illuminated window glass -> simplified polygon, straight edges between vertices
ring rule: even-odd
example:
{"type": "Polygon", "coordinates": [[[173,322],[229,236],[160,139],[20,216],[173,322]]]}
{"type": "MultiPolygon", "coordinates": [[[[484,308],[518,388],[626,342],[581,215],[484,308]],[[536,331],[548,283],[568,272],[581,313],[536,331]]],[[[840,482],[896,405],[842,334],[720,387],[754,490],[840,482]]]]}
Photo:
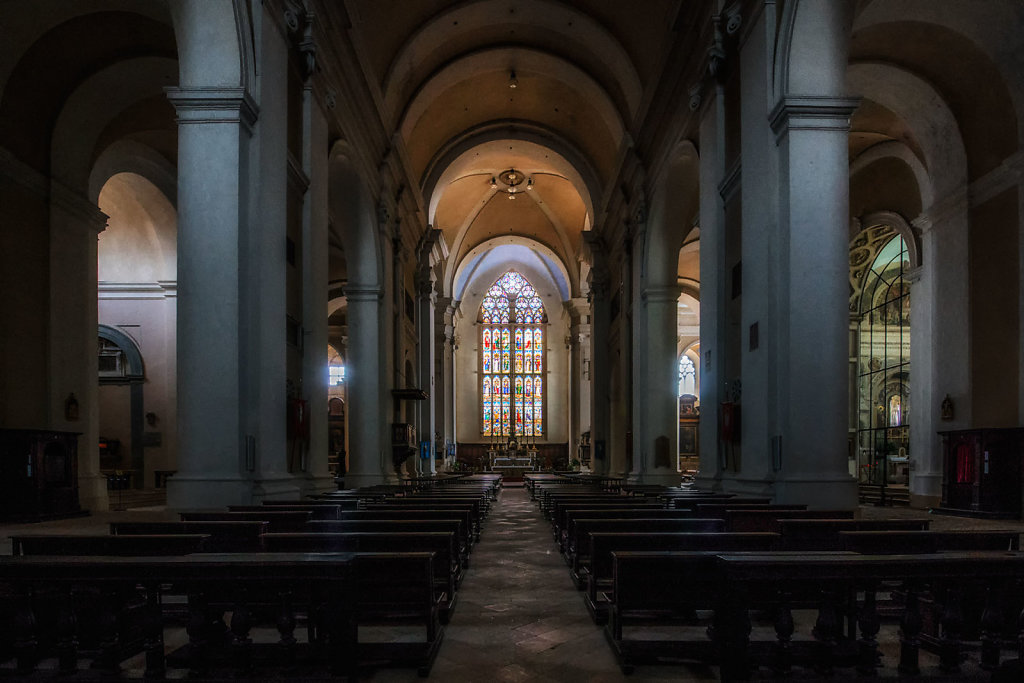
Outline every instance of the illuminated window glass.
{"type": "Polygon", "coordinates": [[[540,436],[543,432],[543,339],[546,316],[543,304],[535,289],[521,274],[510,270],[503,275],[489,288],[480,308],[479,321],[481,325],[481,428],[483,436],[540,436]]]}

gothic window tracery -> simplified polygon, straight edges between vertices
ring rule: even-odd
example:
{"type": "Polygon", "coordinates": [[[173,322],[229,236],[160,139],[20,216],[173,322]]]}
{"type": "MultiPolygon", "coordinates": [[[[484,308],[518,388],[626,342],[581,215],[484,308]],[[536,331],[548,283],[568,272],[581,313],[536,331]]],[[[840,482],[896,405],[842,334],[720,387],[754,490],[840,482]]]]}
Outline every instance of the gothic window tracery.
{"type": "Polygon", "coordinates": [[[543,304],[534,287],[518,272],[511,270],[500,277],[489,289],[481,305],[479,319],[481,326],[481,433],[485,436],[542,436],[544,432],[543,358],[545,313],[543,304]]]}

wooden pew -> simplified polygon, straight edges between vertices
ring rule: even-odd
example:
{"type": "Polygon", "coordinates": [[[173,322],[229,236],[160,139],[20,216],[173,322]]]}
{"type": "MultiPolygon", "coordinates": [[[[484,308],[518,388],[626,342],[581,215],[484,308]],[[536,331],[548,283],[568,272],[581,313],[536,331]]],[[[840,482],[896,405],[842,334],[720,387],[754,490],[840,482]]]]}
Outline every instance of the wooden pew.
{"type": "Polygon", "coordinates": [[[269,532],[270,524],[264,521],[190,521],[180,522],[167,521],[165,522],[110,522],[110,534],[118,536],[180,534],[200,534],[208,536],[203,548],[208,552],[258,552],[263,550],[262,535],[269,532]]]}
{"type": "Polygon", "coordinates": [[[359,660],[377,662],[382,661],[416,667],[419,675],[424,678],[429,675],[443,639],[444,630],[440,620],[440,606],[434,591],[433,553],[419,552],[402,553],[360,553],[355,556],[356,592],[356,622],[360,625],[380,625],[409,624],[424,628],[424,640],[410,642],[404,641],[358,643],[359,660]]]}
{"type": "Polygon", "coordinates": [[[311,521],[303,531],[305,533],[383,533],[406,532],[446,532],[452,534],[454,541],[454,559],[460,580],[463,571],[466,567],[468,549],[461,544],[464,532],[462,522],[457,519],[372,519],[311,521]]]}
{"type": "Polygon", "coordinates": [[[310,520],[336,520],[340,518],[341,506],[336,504],[292,505],[275,504],[277,505],[227,505],[228,512],[257,512],[261,513],[270,512],[295,511],[310,512],[310,520]]]}
{"type": "Polygon", "coordinates": [[[480,515],[479,506],[473,501],[457,502],[448,502],[442,503],[413,499],[394,499],[386,502],[366,504],[365,509],[370,510],[388,510],[406,512],[410,518],[415,518],[418,511],[436,510],[441,511],[465,511],[470,515],[470,527],[475,541],[479,541],[482,525],[482,519],[480,515]]]}
{"type": "Polygon", "coordinates": [[[786,550],[843,550],[844,541],[839,535],[839,531],[912,530],[928,530],[929,520],[882,519],[878,520],[833,519],[779,519],[778,528],[781,535],[781,549],[786,550]]]}
{"type": "Polygon", "coordinates": [[[265,521],[269,523],[269,531],[276,532],[301,531],[305,525],[312,518],[313,512],[306,510],[299,510],[269,511],[258,510],[249,512],[205,511],[188,511],[179,513],[180,521],[265,521]]]}
{"type": "Polygon", "coordinates": [[[943,551],[1015,551],[1020,549],[1020,532],[1013,530],[969,530],[945,531],[923,530],[873,530],[869,531],[839,531],[844,549],[864,554],[899,554],[932,553],[943,551]]]}
{"type": "Polygon", "coordinates": [[[15,610],[15,674],[17,678],[52,677],[53,671],[36,671],[42,659],[55,658],[60,675],[111,678],[117,675],[122,660],[144,650],[146,678],[163,678],[177,667],[186,670],[171,677],[207,678],[216,672],[221,679],[237,674],[258,675],[263,662],[295,660],[296,664],[356,679],[356,593],[351,554],[238,554],[132,557],[104,556],[52,556],[0,557],[0,586],[15,610]],[[187,646],[165,655],[164,628],[163,614],[166,592],[189,595],[193,621],[187,646]],[[291,636],[297,618],[318,619],[325,646],[297,649],[291,636]],[[276,625],[281,638],[276,644],[255,644],[248,640],[251,627],[265,624],[276,625]],[[222,637],[229,630],[217,614],[224,608],[234,611],[231,629],[236,639],[222,637]],[[137,618],[125,618],[125,606],[132,608],[137,618]],[[91,668],[84,668],[81,660],[90,660],[91,668]]]}
{"type": "Polygon", "coordinates": [[[855,514],[853,510],[816,510],[782,509],[771,508],[765,509],[756,509],[740,507],[723,512],[721,517],[726,520],[727,528],[731,531],[764,532],[780,533],[779,520],[788,519],[853,519],[855,514]]]}
{"type": "Polygon", "coordinates": [[[27,535],[19,534],[11,536],[12,546],[12,554],[16,556],[36,555],[93,556],[99,555],[120,556],[139,556],[184,555],[202,551],[210,536],[202,534],[163,534],[124,536],[101,535],[57,535],[37,534],[27,535]]]}
{"type": "Polygon", "coordinates": [[[744,503],[738,503],[726,501],[722,502],[710,502],[698,503],[692,507],[694,515],[698,517],[725,518],[724,513],[728,510],[782,510],[789,511],[798,510],[802,511],[808,509],[805,504],[744,503]]]}
{"type": "Polygon", "coordinates": [[[412,511],[389,509],[385,508],[379,508],[349,511],[342,511],[340,520],[371,520],[375,519],[384,520],[440,520],[453,519],[459,521],[460,545],[466,548],[467,553],[471,552],[475,540],[471,514],[470,510],[459,510],[455,509],[445,510],[417,509],[412,511]]]}
{"type": "Polygon", "coordinates": [[[461,575],[454,538],[451,532],[348,532],[270,533],[264,536],[264,542],[267,552],[316,553],[329,552],[375,553],[428,552],[433,554],[433,566],[434,586],[441,623],[447,624],[457,599],[457,588],[461,575]]]}
{"type": "Polygon", "coordinates": [[[896,582],[903,583],[908,595],[901,620],[898,672],[904,676],[939,677],[943,680],[984,680],[990,674],[977,668],[980,662],[988,672],[1000,666],[999,619],[992,620],[991,627],[968,649],[961,640],[965,589],[988,595],[993,610],[1011,593],[1006,589],[1024,577],[1024,553],[991,552],[948,552],[931,554],[842,556],[832,553],[719,555],[713,573],[720,578],[715,634],[721,654],[722,680],[745,680],[757,666],[773,667],[780,674],[802,665],[820,676],[831,677],[837,668],[854,668],[860,677],[879,680],[878,668],[886,663],[879,653],[877,634],[876,594],[880,585],[896,582]],[[945,604],[941,611],[942,635],[937,644],[938,670],[923,670],[919,656],[922,617],[918,595],[923,589],[942,596],[945,604]],[[790,598],[813,593],[820,605],[814,641],[792,639],[790,598]],[[749,634],[749,611],[770,606],[776,616],[777,639],[761,640],[749,634]],[[847,604],[849,615],[857,614],[860,638],[853,631],[853,623],[845,634],[837,617],[847,604]],[[969,649],[980,653],[968,663],[969,649]]]}
{"type": "Polygon", "coordinates": [[[596,519],[692,519],[691,511],[659,508],[641,507],[627,507],[615,506],[600,508],[591,507],[577,508],[570,506],[560,511],[562,520],[561,527],[555,531],[560,553],[565,553],[570,528],[574,528],[574,520],[583,518],[596,519]]]}
{"type": "Polygon", "coordinates": [[[612,589],[613,577],[613,553],[631,551],[693,551],[697,550],[723,552],[772,550],[777,546],[779,535],[771,533],[696,532],[680,533],[593,532],[589,534],[590,544],[590,564],[586,576],[586,592],[583,598],[588,610],[597,625],[606,623],[610,601],[608,591],[612,589]]]}
{"type": "Polygon", "coordinates": [[[640,530],[650,533],[663,532],[723,532],[725,529],[723,520],[703,519],[631,519],[627,520],[605,519],[576,519],[574,531],[569,538],[569,552],[566,558],[570,568],[570,574],[577,589],[582,589],[585,585],[585,577],[582,573],[583,569],[589,567],[590,559],[588,554],[589,546],[588,534],[596,532],[634,532],[640,530]]]}
{"type": "Polygon", "coordinates": [[[302,508],[310,506],[336,506],[344,510],[354,510],[358,508],[358,503],[359,499],[355,497],[343,498],[339,497],[333,500],[312,499],[314,498],[291,500],[287,499],[275,500],[263,500],[261,505],[275,507],[279,506],[288,507],[297,507],[302,508]]]}

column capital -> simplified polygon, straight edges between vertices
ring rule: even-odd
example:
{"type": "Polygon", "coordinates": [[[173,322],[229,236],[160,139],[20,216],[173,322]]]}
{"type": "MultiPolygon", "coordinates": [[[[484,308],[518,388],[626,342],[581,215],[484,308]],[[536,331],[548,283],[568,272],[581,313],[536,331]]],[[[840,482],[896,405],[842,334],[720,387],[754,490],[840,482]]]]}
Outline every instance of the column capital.
{"type": "Polygon", "coordinates": [[[192,88],[166,87],[165,92],[177,112],[177,124],[232,123],[240,123],[250,134],[258,116],[258,105],[244,88],[196,87],[192,88]]]}
{"type": "Polygon", "coordinates": [[[51,181],[50,198],[51,209],[58,209],[74,219],[73,224],[97,236],[106,229],[109,216],[101,211],[96,204],[57,181],[51,181]]]}
{"type": "Polygon", "coordinates": [[[841,98],[826,96],[803,95],[783,97],[769,114],[769,121],[778,141],[782,139],[790,130],[849,131],[849,117],[859,105],[861,98],[841,98]]]}

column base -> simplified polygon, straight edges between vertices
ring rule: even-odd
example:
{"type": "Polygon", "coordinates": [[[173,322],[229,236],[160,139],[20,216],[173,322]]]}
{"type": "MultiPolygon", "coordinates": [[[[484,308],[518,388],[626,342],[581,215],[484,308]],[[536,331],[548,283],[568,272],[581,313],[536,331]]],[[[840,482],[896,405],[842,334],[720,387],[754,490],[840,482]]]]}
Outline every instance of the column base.
{"type": "Polygon", "coordinates": [[[300,490],[301,497],[308,497],[337,490],[337,486],[334,475],[324,474],[322,475],[311,475],[303,479],[299,480],[300,490]]]}
{"type": "Polygon", "coordinates": [[[294,476],[281,474],[253,481],[252,492],[253,503],[258,504],[264,500],[292,500],[300,498],[302,479],[294,476]]]}
{"type": "Polygon", "coordinates": [[[80,476],[78,482],[79,505],[81,509],[93,512],[100,512],[109,510],[109,495],[107,489],[107,480],[105,476],[98,474],[80,476]]]}
{"type": "Polygon", "coordinates": [[[911,493],[909,501],[909,506],[914,509],[929,510],[933,508],[937,508],[941,506],[941,495],[931,496],[933,495],[920,495],[911,493]]]}
{"type": "Polygon", "coordinates": [[[941,472],[930,473],[926,472],[919,473],[912,470],[910,474],[910,481],[911,497],[926,498],[932,497],[941,500],[942,490],[942,482],[943,476],[941,472]]]}
{"type": "Polygon", "coordinates": [[[189,476],[178,473],[167,479],[167,508],[175,510],[181,510],[205,508],[222,508],[228,505],[248,505],[253,503],[254,481],[246,479],[242,479],[236,476],[210,477],[189,476]]]}
{"type": "Polygon", "coordinates": [[[681,474],[670,470],[654,470],[656,471],[637,473],[630,473],[627,480],[631,484],[643,484],[648,485],[652,484],[676,487],[680,485],[681,481],[681,474]]]}
{"type": "Polygon", "coordinates": [[[784,504],[807,504],[809,509],[854,510],[858,505],[857,482],[845,473],[832,475],[798,475],[776,479],[774,486],[774,502],[784,504]]]}
{"type": "Polygon", "coordinates": [[[394,484],[398,482],[397,476],[393,473],[389,476],[382,473],[352,473],[350,472],[341,477],[344,481],[344,485],[345,489],[354,489],[384,484],[394,484]]]}

